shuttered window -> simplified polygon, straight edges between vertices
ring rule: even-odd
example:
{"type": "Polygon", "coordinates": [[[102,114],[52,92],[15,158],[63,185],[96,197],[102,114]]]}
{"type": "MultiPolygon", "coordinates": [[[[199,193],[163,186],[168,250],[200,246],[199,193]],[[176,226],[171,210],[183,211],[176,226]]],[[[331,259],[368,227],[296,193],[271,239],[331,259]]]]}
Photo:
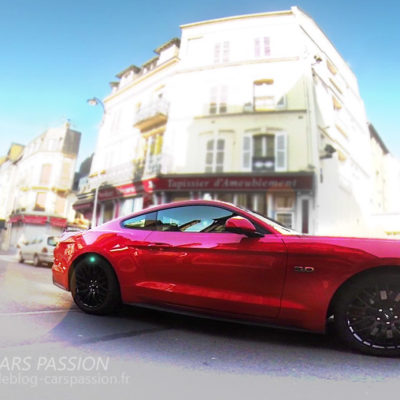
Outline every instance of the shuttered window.
{"type": "Polygon", "coordinates": [[[43,164],[42,166],[40,178],[40,185],[49,185],[50,183],[51,172],[52,168],[51,164],[43,164]]]}

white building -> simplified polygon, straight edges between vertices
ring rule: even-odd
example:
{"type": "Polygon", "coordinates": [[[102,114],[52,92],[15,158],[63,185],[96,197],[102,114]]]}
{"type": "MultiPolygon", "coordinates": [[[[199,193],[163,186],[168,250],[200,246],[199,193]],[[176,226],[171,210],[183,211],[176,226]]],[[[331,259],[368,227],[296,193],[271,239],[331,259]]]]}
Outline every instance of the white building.
{"type": "Polygon", "coordinates": [[[297,7],[287,11],[238,16],[183,25],[181,38],[172,40],[159,47],[154,58],[139,67],[131,66],[117,75],[120,81],[111,83],[112,93],[104,100],[105,112],[97,143],[89,181],[74,207],[91,217],[94,201],[98,204],[96,224],[153,204],[189,198],[213,198],[233,202],[263,213],[303,232],[338,234],[369,234],[372,199],[370,138],[364,106],[359,93],[356,77],[330,41],[312,19],[297,7]]]}
{"type": "Polygon", "coordinates": [[[0,177],[1,187],[4,197],[0,199],[5,206],[1,207],[2,211],[2,217],[6,219],[8,223],[7,237],[3,241],[3,247],[15,246],[20,238],[30,239],[37,235],[45,233],[50,234],[59,234],[67,224],[67,219],[73,219],[75,214],[71,206],[71,192],[80,140],[80,132],[71,130],[68,123],[61,127],[49,129],[26,145],[23,151],[15,161],[13,169],[0,167],[0,177]],[[11,172],[13,177],[9,184],[9,188],[5,196],[3,190],[11,172]]]}

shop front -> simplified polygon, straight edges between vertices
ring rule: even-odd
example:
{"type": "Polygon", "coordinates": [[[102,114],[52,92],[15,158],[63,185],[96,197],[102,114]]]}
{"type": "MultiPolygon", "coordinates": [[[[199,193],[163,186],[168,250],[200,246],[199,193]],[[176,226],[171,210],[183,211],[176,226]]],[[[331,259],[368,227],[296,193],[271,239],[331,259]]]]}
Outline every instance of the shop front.
{"type": "MultiPolygon", "coordinates": [[[[243,174],[181,175],[160,176],[138,182],[130,183],[114,187],[100,187],[98,191],[98,199],[97,224],[155,205],[190,199],[213,199],[232,203],[252,210],[273,219],[287,226],[308,234],[312,229],[310,221],[312,204],[314,196],[314,173],[299,172],[301,173],[274,173],[270,175],[243,174]]],[[[90,206],[93,207],[93,201],[89,201],[84,204],[87,210],[86,217],[90,216],[90,206]]],[[[82,209],[83,203],[74,205],[75,210],[82,209]]]]}
{"type": "Polygon", "coordinates": [[[38,236],[47,234],[50,235],[60,235],[67,225],[67,219],[60,217],[27,213],[25,214],[13,214],[8,221],[10,232],[9,245],[15,247],[20,240],[30,240],[38,236]]]}

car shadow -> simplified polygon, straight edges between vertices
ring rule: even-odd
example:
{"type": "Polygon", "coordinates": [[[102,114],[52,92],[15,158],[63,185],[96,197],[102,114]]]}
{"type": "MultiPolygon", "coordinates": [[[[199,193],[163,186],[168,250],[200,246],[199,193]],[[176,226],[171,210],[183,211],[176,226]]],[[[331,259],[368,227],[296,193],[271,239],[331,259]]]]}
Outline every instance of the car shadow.
{"type": "Polygon", "coordinates": [[[334,334],[332,322],[328,322],[327,331],[325,335],[301,331],[296,331],[273,327],[269,327],[236,322],[199,317],[133,306],[123,305],[113,316],[95,316],[86,314],[75,308],[69,313],[65,317],[51,332],[53,339],[66,341],[74,345],[106,342],[122,338],[136,337],[156,332],[172,330],[185,334],[196,334],[205,337],[220,338],[257,344],[262,343],[288,346],[329,350],[348,353],[350,352],[338,341],[334,334]]]}

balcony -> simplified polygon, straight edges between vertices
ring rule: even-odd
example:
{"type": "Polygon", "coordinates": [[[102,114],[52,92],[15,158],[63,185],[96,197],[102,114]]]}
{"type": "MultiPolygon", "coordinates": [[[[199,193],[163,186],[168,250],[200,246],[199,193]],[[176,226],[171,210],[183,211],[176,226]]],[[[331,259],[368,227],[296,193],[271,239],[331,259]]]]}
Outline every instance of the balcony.
{"type": "Polygon", "coordinates": [[[165,99],[160,99],[146,105],[138,110],[135,117],[134,122],[134,126],[143,132],[147,131],[155,127],[162,125],[166,123],[168,118],[168,112],[169,104],[165,99]]]}
{"type": "Polygon", "coordinates": [[[275,158],[273,157],[253,157],[252,160],[252,171],[255,172],[271,172],[275,171],[275,158]]]}
{"type": "Polygon", "coordinates": [[[134,176],[134,164],[131,162],[127,162],[122,164],[111,167],[101,171],[99,174],[94,174],[90,176],[87,182],[80,187],[80,193],[84,193],[90,191],[95,188],[101,184],[106,184],[115,185],[132,181],[134,176]]]}

